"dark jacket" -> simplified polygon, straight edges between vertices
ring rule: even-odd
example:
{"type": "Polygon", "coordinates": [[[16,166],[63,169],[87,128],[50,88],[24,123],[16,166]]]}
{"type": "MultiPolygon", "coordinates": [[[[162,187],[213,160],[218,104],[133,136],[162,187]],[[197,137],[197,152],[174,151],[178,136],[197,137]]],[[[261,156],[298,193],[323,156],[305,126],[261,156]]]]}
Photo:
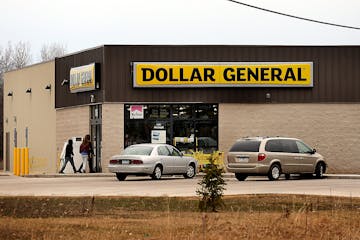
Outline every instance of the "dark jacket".
{"type": "Polygon", "coordinates": [[[69,144],[67,144],[66,148],[65,157],[72,157],[74,155],[73,152],[73,146],[69,144]]]}

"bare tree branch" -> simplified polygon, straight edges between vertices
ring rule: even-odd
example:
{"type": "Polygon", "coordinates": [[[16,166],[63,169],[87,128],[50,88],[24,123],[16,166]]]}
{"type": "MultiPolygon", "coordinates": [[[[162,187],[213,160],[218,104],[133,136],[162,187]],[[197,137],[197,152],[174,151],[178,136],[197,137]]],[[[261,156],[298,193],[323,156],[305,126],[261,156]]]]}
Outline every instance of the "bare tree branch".
{"type": "Polygon", "coordinates": [[[30,45],[31,44],[27,43],[21,41],[17,43],[14,48],[14,52],[12,58],[15,70],[23,67],[31,63],[32,57],[31,59],[30,45]]]}
{"type": "Polygon", "coordinates": [[[11,43],[12,42],[8,42],[8,45],[6,49],[4,49],[0,48],[0,83],[2,83],[3,79],[3,75],[4,73],[13,69],[14,69],[14,65],[12,59],[13,53],[13,49],[11,43]]]}
{"type": "Polygon", "coordinates": [[[53,43],[49,45],[45,44],[44,44],[41,49],[41,60],[44,61],[52,60],[56,58],[56,57],[60,57],[66,54],[66,48],[64,45],[57,43],[53,43]]]}

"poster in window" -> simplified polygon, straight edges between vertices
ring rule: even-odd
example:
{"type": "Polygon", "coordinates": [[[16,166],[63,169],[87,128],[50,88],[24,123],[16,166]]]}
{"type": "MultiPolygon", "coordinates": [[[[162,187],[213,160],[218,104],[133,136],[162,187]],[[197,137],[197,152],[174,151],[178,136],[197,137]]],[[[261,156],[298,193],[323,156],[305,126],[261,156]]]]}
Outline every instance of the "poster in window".
{"type": "Polygon", "coordinates": [[[144,119],[144,109],[142,105],[131,105],[130,108],[130,119],[144,119]]]}
{"type": "Polygon", "coordinates": [[[152,130],[151,133],[151,143],[166,143],[166,130],[152,130]]]}

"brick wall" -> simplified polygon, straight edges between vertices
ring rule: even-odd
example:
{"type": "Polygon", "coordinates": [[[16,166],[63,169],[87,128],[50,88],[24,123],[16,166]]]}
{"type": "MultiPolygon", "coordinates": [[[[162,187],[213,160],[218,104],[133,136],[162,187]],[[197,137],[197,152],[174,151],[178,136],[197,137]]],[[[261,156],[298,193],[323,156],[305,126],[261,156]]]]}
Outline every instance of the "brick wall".
{"type": "Polygon", "coordinates": [[[111,156],[118,154],[123,150],[124,130],[124,104],[113,104],[109,103],[107,104],[103,104],[102,111],[102,172],[108,172],[107,166],[111,156]]]}
{"type": "Polygon", "coordinates": [[[83,137],[87,134],[90,134],[89,123],[89,106],[80,106],[82,107],[77,107],[62,109],[58,109],[56,112],[56,142],[57,160],[59,163],[59,157],[61,153],[64,144],[69,138],[74,137],[83,137]]]}
{"type": "Polygon", "coordinates": [[[360,173],[360,104],[219,104],[219,149],[226,153],[236,139],[246,136],[286,136],[299,138],[314,148],[327,159],[329,166],[329,172],[334,173],[360,173]]]}

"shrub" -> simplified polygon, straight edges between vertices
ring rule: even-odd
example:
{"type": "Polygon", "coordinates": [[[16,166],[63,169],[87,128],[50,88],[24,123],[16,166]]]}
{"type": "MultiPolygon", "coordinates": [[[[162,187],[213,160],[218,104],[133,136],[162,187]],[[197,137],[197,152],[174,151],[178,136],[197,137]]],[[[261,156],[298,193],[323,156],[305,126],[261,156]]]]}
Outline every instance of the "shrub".
{"type": "Polygon", "coordinates": [[[222,200],[223,192],[226,184],[222,176],[223,170],[219,165],[215,164],[215,160],[219,153],[212,153],[209,158],[209,164],[205,165],[204,170],[204,175],[201,181],[198,184],[202,187],[195,192],[201,197],[199,203],[199,207],[200,211],[208,211],[210,210],[214,212],[220,207],[224,205],[222,200]]]}

